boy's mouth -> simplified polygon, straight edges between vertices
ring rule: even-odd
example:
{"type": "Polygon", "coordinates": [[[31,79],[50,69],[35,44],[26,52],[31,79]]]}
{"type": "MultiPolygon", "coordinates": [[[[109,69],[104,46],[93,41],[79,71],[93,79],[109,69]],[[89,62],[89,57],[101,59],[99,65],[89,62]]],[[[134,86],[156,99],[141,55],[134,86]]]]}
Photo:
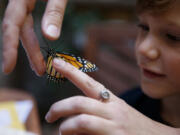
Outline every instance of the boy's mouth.
{"type": "Polygon", "coordinates": [[[151,70],[150,70],[143,68],[143,72],[144,76],[146,76],[148,78],[158,78],[156,77],[160,78],[161,76],[161,78],[167,76],[164,74],[158,73],[151,70]]]}

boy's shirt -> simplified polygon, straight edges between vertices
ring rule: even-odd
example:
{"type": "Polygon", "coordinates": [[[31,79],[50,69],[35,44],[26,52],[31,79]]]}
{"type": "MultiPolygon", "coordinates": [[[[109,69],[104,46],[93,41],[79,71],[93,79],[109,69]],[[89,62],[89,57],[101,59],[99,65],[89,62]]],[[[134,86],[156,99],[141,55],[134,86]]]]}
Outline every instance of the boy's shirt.
{"type": "Polygon", "coordinates": [[[120,95],[119,97],[126,101],[126,103],[133,107],[134,108],[148,117],[154,120],[164,124],[169,125],[168,123],[164,121],[160,115],[160,100],[154,99],[151,98],[145,95],[142,91],[140,87],[138,87],[131,90],[128,90],[128,91],[120,95]]]}

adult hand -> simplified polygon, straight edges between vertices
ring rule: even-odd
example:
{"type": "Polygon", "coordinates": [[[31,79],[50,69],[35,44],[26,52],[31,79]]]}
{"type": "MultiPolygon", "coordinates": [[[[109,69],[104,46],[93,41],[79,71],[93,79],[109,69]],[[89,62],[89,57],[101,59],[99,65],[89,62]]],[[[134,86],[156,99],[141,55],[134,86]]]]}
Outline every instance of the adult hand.
{"type": "Polygon", "coordinates": [[[110,99],[106,101],[100,100],[99,94],[102,90],[106,89],[103,85],[93,79],[86,74],[77,69],[68,63],[67,63],[62,60],[58,59],[53,59],[53,65],[56,70],[62,74],[83,91],[87,97],[83,96],[76,96],[64,99],[52,105],[49,111],[46,116],[46,120],[51,123],[63,117],[67,117],[67,119],[61,123],[60,127],[60,131],[62,135],[72,135],[76,134],[80,135],[84,134],[89,135],[153,135],[161,135],[159,134],[168,135],[175,135],[176,133],[175,129],[164,125],[154,121],[148,118],[128,105],[123,100],[118,98],[109,91],[110,95],[110,99]]]}
{"type": "MultiPolygon", "coordinates": [[[[19,38],[22,42],[23,46],[26,51],[28,57],[32,68],[36,73],[37,75],[41,75],[44,73],[45,69],[45,62],[42,53],[41,53],[38,40],[33,28],[33,18],[31,14],[34,8],[36,1],[37,0],[9,0],[5,13],[3,20],[2,30],[3,32],[3,65],[2,63],[3,72],[8,73],[10,73],[14,68],[16,64],[17,56],[17,51],[19,42],[19,38]]],[[[43,17],[42,24],[42,31],[45,37],[51,40],[55,40],[59,37],[63,18],[64,12],[66,6],[67,0],[49,0],[43,17]]]]}

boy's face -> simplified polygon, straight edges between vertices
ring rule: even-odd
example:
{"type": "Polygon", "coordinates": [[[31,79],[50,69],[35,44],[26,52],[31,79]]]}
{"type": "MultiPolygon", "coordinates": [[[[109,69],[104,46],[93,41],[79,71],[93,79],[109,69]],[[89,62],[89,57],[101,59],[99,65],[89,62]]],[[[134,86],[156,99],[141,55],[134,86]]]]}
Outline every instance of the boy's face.
{"type": "Polygon", "coordinates": [[[167,96],[180,94],[180,5],[180,1],[174,5],[174,7],[165,13],[160,15],[152,15],[145,12],[139,16],[140,23],[139,26],[139,31],[136,44],[136,51],[137,61],[141,71],[141,85],[144,92],[148,95],[155,98],[162,98],[167,96]]]}

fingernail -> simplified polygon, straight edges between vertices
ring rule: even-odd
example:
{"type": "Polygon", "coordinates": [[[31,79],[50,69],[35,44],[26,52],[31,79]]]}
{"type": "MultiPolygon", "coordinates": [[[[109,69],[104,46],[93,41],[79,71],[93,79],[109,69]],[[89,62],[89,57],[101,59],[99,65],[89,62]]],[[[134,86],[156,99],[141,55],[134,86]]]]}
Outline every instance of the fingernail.
{"type": "Polygon", "coordinates": [[[65,63],[65,61],[60,59],[55,58],[53,61],[55,65],[55,66],[60,67],[64,67],[65,63]]]}
{"type": "Polygon", "coordinates": [[[30,61],[30,66],[33,71],[35,71],[34,67],[30,61]]]}
{"type": "Polygon", "coordinates": [[[38,77],[41,77],[43,75],[39,74],[36,70],[35,72],[38,77]]]}
{"type": "Polygon", "coordinates": [[[10,73],[8,72],[6,68],[5,70],[5,65],[2,61],[2,72],[7,75],[10,73]]]}
{"type": "Polygon", "coordinates": [[[50,117],[50,113],[48,112],[45,117],[46,121],[49,122],[50,117]]]}
{"type": "Polygon", "coordinates": [[[43,74],[42,73],[42,69],[41,71],[40,67],[38,67],[36,68],[35,66],[34,71],[35,72],[37,76],[41,77],[43,74]],[[38,70],[38,68],[39,68],[39,69],[38,70]]]}
{"type": "Polygon", "coordinates": [[[36,75],[40,77],[40,75],[37,70],[30,61],[30,66],[32,70],[33,71],[37,74],[36,75]]]}
{"type": "Polygon", "coordinates": [[[34,69],[36,69],[35,73],[36,71],[36,75],[40,77],[43,76],[46,71],[46,64],[44,60],[43,63],[37,66],[38,67],[34,69]]]}
{"type": "Polygon", "coordinates": [[[46,31],[49,36],[54,37],[58,37],[59,35],[59,30],[56,26],[51,24],[51,25],[48,26],[47,31],[46,31]]]}

